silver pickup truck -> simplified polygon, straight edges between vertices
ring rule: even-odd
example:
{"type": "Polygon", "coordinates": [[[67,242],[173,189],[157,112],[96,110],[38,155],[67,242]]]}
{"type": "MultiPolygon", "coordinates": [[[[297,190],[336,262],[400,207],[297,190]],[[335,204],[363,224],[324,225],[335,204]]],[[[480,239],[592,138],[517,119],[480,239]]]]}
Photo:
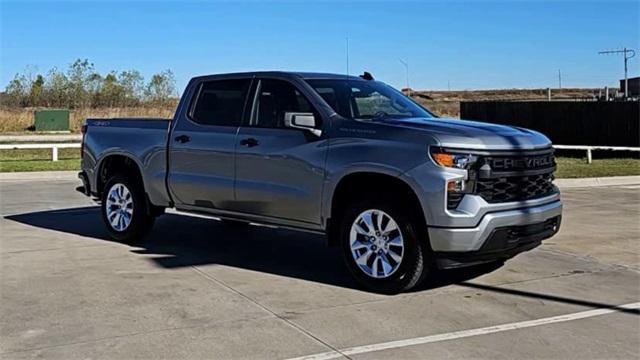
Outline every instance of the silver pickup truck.
{"type": "Polygon", "coordinates": [[[553,184],[555,163],[550,140],[539,133],[526,129],[437,117],[395,89],[373,79],[369,73],[359,77],[316,73],[254,72],[195,77],[189,83],[172,119],[87,119],[83,129],[82,171],[78,174],[84,184],[78,190],[100,201],[103,219],[111,236],[120,241],[134,241],[143,237],[166,208],[211,216],[236,226],[258,223],[326,234],[329,245],[341,246],[350,273],[366,288],[387,294],[407,290],[419,284],[430,269],[456,267],[503,260],[535,247],[559,230],[562,207],[558,190],[553,184]]]}

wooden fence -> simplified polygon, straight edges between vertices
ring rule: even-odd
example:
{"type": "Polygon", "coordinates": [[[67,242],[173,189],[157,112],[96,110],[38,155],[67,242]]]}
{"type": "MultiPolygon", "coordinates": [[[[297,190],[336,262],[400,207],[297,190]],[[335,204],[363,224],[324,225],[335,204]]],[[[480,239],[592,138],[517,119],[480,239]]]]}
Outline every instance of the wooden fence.
{"type": "Polygon", "coordinates": [[[553,143],[568,145],[590,145],[640,147],[640,103],[629,101],[625,102],[583,101],[479,101],[475,102],[460,102],[460,115],[462,119],[475,120],[527,128],[542,132],[550,138],[553,143]]]}

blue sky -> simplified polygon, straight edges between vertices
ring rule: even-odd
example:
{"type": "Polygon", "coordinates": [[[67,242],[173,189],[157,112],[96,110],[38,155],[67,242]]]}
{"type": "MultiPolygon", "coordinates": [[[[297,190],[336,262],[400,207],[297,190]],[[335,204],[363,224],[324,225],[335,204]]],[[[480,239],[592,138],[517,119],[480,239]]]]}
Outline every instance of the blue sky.
{"type": "MultiPolygon", "coordinates": [[[[616,85],[623,74],[622,56],[598,56],[597,50],[626,47],[639,48],[640,2],[585,1],[506,1],[496,2],[474,1],[426,2],[377,1],[373,2],[207,2],[153,1],[139,2],[121,1],[103,2],[1,1],[0,87],[4,88],[16,73],[32,64],[42,73],[55,66],[63,69],[76,58],[89,58],[99,71],[138,69],[146,77],[167,68],[175,73],[179,88],[183,88],[190,77],[200,74],[255,70],[293,70],[346,73],[345,43],[348,36],[351,73],[371,72],[375,77],[398,87],[405,85],[405,70],[398,58],[409,62],[411,88],[424,89],[534,88],[558,85],[557,71],[562,70],[564,87],[616,85]]],[[[630,62],[630,73],[637,77],[640,67],[640,54],[630,62]]]]}

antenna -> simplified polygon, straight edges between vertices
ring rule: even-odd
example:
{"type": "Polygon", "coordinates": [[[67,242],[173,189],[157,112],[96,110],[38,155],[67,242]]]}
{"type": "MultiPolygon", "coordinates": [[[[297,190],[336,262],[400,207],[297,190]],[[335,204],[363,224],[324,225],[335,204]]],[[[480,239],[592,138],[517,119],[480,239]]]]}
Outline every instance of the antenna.
{"type": "Polygon", "coordinates": [[[408,63],[402,60],[403,59],[397,59],[405,66],[406,74],[406,84],[408,96],[411,97],[411,90],[409,82],[409,68],[408,63]]]}
{"type": "Polygon", "coordinates": [[[347,75],[350,75],[349,56],[349,37],[346,37],[346,71],[347,75]]]}
{"type": "Polygon", "coordinates": [[[612,50],[600,51],[597,53],[601,55],[612,54],[623,54],[624,60],[625,88],[625,92],[624,94],[625,98],[628,98],[628,59],[635,57],[635,50],[631,49],[627,49],[626,47],[621,50],[612,50]]]}

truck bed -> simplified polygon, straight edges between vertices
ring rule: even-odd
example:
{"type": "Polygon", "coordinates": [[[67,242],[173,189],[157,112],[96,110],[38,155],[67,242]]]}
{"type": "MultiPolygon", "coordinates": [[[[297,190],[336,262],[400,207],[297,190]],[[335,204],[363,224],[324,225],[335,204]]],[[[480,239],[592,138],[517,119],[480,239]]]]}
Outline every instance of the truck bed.
{"type": "Polygon", "coordinates": [[[167,158],[167,138],[171,119],[155,118],[100,118],[100,119],[86,119],[87,128],[84,137],[84,151],[89,153],[82,160],[91,163],[83,164],[91,181],[95,184],[97,175],[92,170],[99,168],[99,164],[95,163],[109,156],[123,155],[135,160],[143,174],[146,191],[155,204],[165,204],[169,202],[169,197],[166,190],[165,181],[167,158]]]}

